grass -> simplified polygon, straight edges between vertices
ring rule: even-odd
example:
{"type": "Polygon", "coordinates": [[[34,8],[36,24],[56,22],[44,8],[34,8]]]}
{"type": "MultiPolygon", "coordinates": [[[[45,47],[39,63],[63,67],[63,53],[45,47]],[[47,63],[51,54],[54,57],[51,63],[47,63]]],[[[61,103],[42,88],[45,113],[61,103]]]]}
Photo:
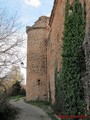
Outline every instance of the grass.
{"type": "Polygon", "coordinates": [[[11,95],[10,100],[14,100],[13,99],[16,101],[21,100],[19,99],[26,97],[22,95],[17,95],[19,96],[12,96],[11,95]]]}
{"type": "Polygon", "coordinates": [[[48,113],[48,115],[51,119],[52,120],[59,120],[55,117],[54,113],[48,113]]]}
{"type": "Polygon", "coordinates": [[[58,120],[54,115],[54,113],[52,109],[51,108],[51,104],[47,101],[26,101],[26,99],[23,100],[26,102],[26,103],[34,105],[44,110],[48,115],[51,119],[52,120],[58,120]]]}
{"type": "Polygon", "coordinates": [[[47,101],[36,101],[38,100],[34,101],[26,101],[25,99],[25,102],[30,104],[35,105],[41,108],[45,106],[49,106],[51,104],[47,101]]]}

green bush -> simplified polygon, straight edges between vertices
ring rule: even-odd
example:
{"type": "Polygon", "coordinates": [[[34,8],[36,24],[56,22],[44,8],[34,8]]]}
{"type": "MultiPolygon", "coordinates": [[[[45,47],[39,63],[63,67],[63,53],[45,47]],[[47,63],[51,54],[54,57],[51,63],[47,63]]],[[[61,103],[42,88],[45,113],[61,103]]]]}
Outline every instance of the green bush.
{"type": "Polygon", "coordinates": [[[55,75],[55,100],[56,98],[54,105],[53,103],[52,108],[57,115],[62,114],[63,109],[63,105],[64,101],[63,102],[64,98],[64,97],[62,89],[62,82],[60,78],[60,73],[58,74],[57,70],[57,66],[56,64],[55,75]]]}
{"type": "Polygon", "coordinates": [[[23,96],[26,96],[26,92],[24,88],[22,88],[21,87],[20,92],[19,94],[23,96]]]}
{"type": "Polygon", "coordinates": [[[0,94],[0,120],[16,120],[18,118],[19,110],[20,109],[16,108],[9,103],[9,99],[7,95],[4,93],[2,94],[0,94]]]}
{"type": "Polygon", "coordinates": [[[10,89],[9,92],[10,90],[9,94],[12,96],[15,96],[20,95],[25,96],[26,94],[26,92],[24,88],[23,89],[20,83],[20,81],[16,81],[14,85],[13,83],[13,85],[10,89]]]}

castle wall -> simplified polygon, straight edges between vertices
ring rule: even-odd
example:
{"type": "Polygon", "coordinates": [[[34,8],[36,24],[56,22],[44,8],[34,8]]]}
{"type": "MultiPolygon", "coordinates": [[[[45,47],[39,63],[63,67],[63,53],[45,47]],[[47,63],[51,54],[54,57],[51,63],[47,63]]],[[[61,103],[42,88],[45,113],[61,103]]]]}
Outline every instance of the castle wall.
{"type": "MultiPolygon", "coordinates": [[[[50,36],[49,37],[49,41],[48,48],[50,48],[49,50],[48,57],[49,61],[50,59],[50,63],[48,67],[48,74],[50,81],[50,91],[52,102],[53,104],[55,101],[55,67],[57,63],[58,70],[60,73],[61,66],[62,56],[61,58],[62,46],[62,42],[64,27],[64,23],[65,7],[65,1],[67,0],[55,0],[54,3],[53,9],[51,15],[50,19],[49,24],[51,28],[50,36]]],[[[90,0],[86,0],[86,4],[87,14],[86,19],[87,17],[86,21],[87,21],[86,29],[87,29],[88,23],[88,19],[89,15],[90,11],[90,0]]],[[[70,4],[72,4],[73,0],[69,0],[70,4]]],[[[85,0],[79,0],[82,2],[85,0]]]]}
{"type": "Polygon", "coordinates": [[[47,92],[48,94],[47,89],[47,41],[49,33],[49,31],[47,27],[44,27],[47,25],[47,19],[46,19],[42,17],[42,18],[39,19],[35,25],[29,28],[28,28],[27,32],[28,36],[27,51],[27,82],[26,95],[26,99],[29,100],[47,100],[47,92]],[[40,20],[40,24],[36,24],[39,22],[40,20]],[[43,24],[44,21],[46,24],[43,24]]]}
{"type": "MultiPolygon", "coordinates": [[[[56,102],[55,101],[55,67],[57,64],[58,70],[59,73],[61,69],[62,55],[61,57],[62,49],[62,41],[64,28],[64,24],[65,6],[65,1],[67,0],[55,0],[50,19],[44,16],[40,17],[38,21],[36,21],[34,25],[31,27],[27,27],[28,40],[27,53],[27,83],[26,96],[27,100],[47,100],[47,98],[51,99],[52,103],[56,102]]],[[[86,22],[87,20],[86,31],[88,27],[88,19],[90,12],[90,0],[86,0],[86,5],[87,11],[86,22]]],[[[69,0],[70,4],[72,4],[73,0],[69,0]]],[[[82,2],[85,0],[79,0],[82,2]]]]}
{"type": "Polygon", "coordinates": [[[50,42],[48,47],[50,48],[49,53],[50,59],[49,57],[50,61],[49,68],[48,68],[49,70],[48,71],[50,75],[49,77],[50,79],[50,90],[52,102],[53,104],[55,101],[55,65],[58,64],[58,70],[59,72],[61,65],[60,67],[61,59],[61,51],[62,39],[63,35],[62,32],[63,34],[64,24],[64,16],[65,4],[65,0],[55,0],[55,2],[52,12],[51,16],[50,23],[51,30],[49,38],[50,41],[48,42],[50,42]]]}

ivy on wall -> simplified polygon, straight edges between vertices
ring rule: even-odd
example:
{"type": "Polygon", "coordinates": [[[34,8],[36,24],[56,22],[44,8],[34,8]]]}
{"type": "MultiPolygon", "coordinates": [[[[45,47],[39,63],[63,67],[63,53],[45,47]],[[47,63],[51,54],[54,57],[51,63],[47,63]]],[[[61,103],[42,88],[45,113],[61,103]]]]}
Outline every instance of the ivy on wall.
{"type": "MultiPolygon", "coordinates": [[[[83,4],[83,5],[78,1],[80,0],[74,0],[73,4],[70,6],[68,0],[66,0],[65,18],[64,29],[64,33],[62,51],[62,69],[58,77],[56,77],[56,103],[58,103],[59,112],[64,115],[85,115],[85,105],[84,90],[83,83],[81,79],[82,78],[83,70],[84,72],[86,65],[85,67],[85,62],[84,58],[85,58],[83,49],[82,48],[82,44],[84,40],[85,35],[86,17],[86,9],[85,0],[83,4]],[[61,107],[61,112],[60,110],[61,107]]],[[[74,120],[78,120],[80,119],[75,119],[74,117],[74,120]]],[[[69,119],[67,120],[72,120],[70,119],[69,119]]]]}

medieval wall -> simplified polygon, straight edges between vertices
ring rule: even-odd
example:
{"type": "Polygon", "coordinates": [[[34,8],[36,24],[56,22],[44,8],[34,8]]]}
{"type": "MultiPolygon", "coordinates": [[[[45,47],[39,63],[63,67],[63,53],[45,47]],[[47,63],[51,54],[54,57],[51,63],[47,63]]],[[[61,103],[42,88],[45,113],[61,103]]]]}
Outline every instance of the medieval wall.
{"type": "MultiPolygon", "coordinates": [[[[55,67],[57,63],[58,69],[59,73],[60,72],[61,66],[62,57],[61,56],[62,46],[62,42],[64,27],[64,21],[65,5],[65,1],[67,0],[55,0],[54,3],[53,9],[51,15],[50,19],[49,24],[51,28],[49,39],[48,46],[48,58],[50,61],[49,60],[48,73],[48,77],[50,80],[50,90],[52,102],[53,104],[55,101],[55,67]]],[[[86,6],[87,14],[86,19],[87,17],[86,21],[87,21],[86,29],[88,25],[88,20],[90,8],[90,0],[86,0],[86,6]]],[[[72,4],[73,0],[69,0],[70,4],[72,4]]],[[[84,2],[84,0],[79,0],[82,2],[84,2]]]]}
{"type": "Polygon", "coordinates": [[[41,17],[40,17],[38,21],[31,27],[27,27],[28,40],[27,45],[27,82],[26,95],[26,99],[29,100],[46,100],[47,98],[47,41],[49,33],[48,24],[49,20],[50,19],[44,16],[43,16],[41,17]]]}
{"type": "MultiPolygon", "coordinates": [[[[26,96],[27,100],[46,100],[47,98],[51,98],[53,104],[55,101],[55,67],[57,64],[58,70],[58,72],[60,72],[62,59],[61,55],[62,51],[62,42],[64,27],[64,23],[65,5],[65,1],[67,0],[54,0],[54,5],[52,10],[50,19],[44,16],[40,17],[38,21],[36,21],[34,25],[31,27],[27,27],[28,40],[27,55],[27,83],[26,96]]],[[[86,28],[88,28],[88,21],[90,10],[90,0],[86,0],[87,15],[86,18],[87,23],[86,28]]],[[[73,0],[69,0],[70,4],[72,4],[73,0]]],[[[79,0],[82,2],[85,0],[79,0]]]]}
{"type": "MultiPolygon", "coordinates": [[[[85,98],[87,105],[87,109],[89,112],[90,108],[90,23],[89,21],[89,25],[87,29],[87,32],[85,36],[85,40],[83,44],[83,47],[85,52],[85,56],[86,68],[85,74],[83,75],[82,79],[84,82],[85,98]]],[[[90,19],[89,18],[89,20],[90,20],[90,19]]]]}

